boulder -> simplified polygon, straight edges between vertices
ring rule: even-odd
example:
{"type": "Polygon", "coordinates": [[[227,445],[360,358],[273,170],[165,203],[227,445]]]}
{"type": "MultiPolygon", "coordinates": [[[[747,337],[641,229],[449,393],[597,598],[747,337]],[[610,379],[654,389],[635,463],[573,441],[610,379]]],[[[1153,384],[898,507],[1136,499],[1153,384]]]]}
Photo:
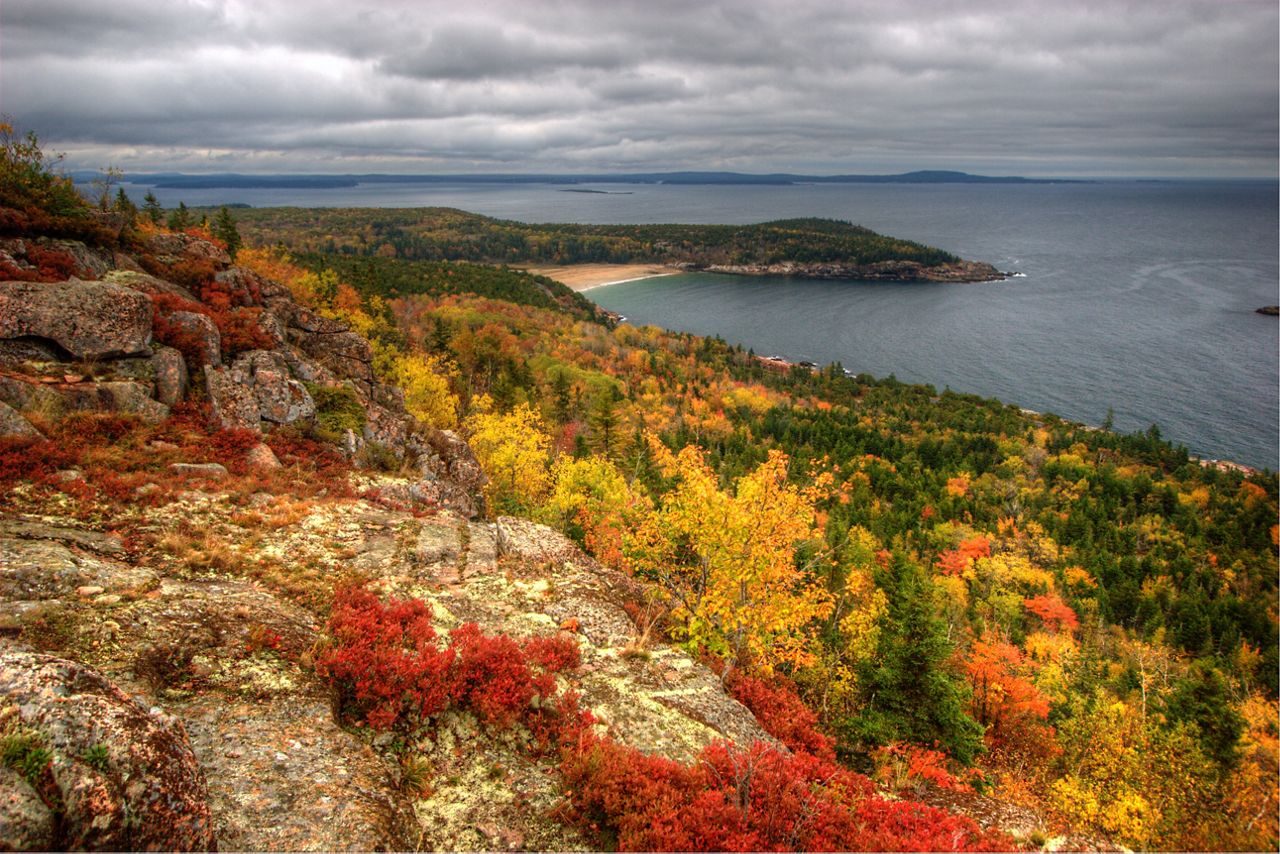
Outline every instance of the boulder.
{"type": "Polygon", "coordinates": [[[246,268],[233,266],[215,275],[215,280],[231,297],[232,305],[253,306],[263,306],[263,298],[262,287],[264,280],[256,273],[246,268]]]}
{"type": "Polygon", "coordinates": [[[299,306],[295,306],[289,320],[289,326],[306,333],[319,334],[336,334],[350,331],[350,326],[343,321],[324,317],[310,310],[299,306]]]}
{"type": "Polygon", "coordinates": [[[260,443],[246,452],[246,462],[252,467],[262,469],[273,469],[280,468],[281,464],[278,458],[269,446],[264,443],[260,443]]]}
{"type": "Polygon", "coordinates": [[[217,463],[185,463],[179,462],[170,464],[170,470],[179,475],[217,479],[224,478],[229,474],[225,466],[217,463]]]}
{"type": "Polygon", "coordinates": [[[42,434],[21,415],[11,407],[0,401],[0,437],[29,438],[35,439],[42,438],[42,434]]]}
{"type": "Polygon", "coordinates": [[[278,424],[285,424],[314,416],[316,411],[315,404],[310,394],[302,383],[292,378],[287,360],[278,351],[256,350],[240,355],[231,369],[251,387],[258,402],[260,418],[278,424]]]}
{"type": "Polygon", "coordinates": [[[221,356],[220,333],[213,321],[206,315],[194,312],[176,311],[168,314],[165,319],[166,323],[175,329],[180,336],[194,343],[195,360],[186,367],[193,373],[207,366],[217,367],[222,364],[221,356]]]}
{"type": "Polygon", "coordinates": [[[66,354],[51,342],[42,339],[26,337],[24,338],[0,339],[0,368],[25,373],[39,373],[39,366],[66,361],[66,354]]]}
{"type": "Polygon", "coordinates": [[[308,355],[340,377],[371,384],[374,378],[372,366],[372,350],[367,340],[353,332],[338,332],[330,334],[318,334],[306,336],[301,342],[300,347],[308,355]]]}
{"type": "Polygon", "coordinates": [[[169,414],[168,406],[154,399],[151,384],[131,381],[109,381],[70,384],[57,387],[57,392],[62,398],[64,411],[103,411],[137,415],[145,422],[153,424],[163,421],[169,414]]]}
{"type": "MultiPolygon", "coordinates": [[[[52,755],[40,781],[60,803],[60,818],[50,845],[41,845],[51,850],[213,850],[216,846],[204,777],[181,723],[156,708],[149,712],[96,671],[84,665],[46,655],[12,652],[0,655],[0,693],[11,712],[9,726],[17,727],[52,755]]],[[[22,825],[39,833],[38,810],[28,810],[29,820],[22,825]]],[[[15,847],[18,840],[0,839],[0,847],[15,847]]]]}
{"type": "Polygon", "coordinates": [[[12,851],[48,851],[57,849],[56,823],[54,814],[27,780],[6,765],[0,765],[0,847],[12,851]]]}
{"type": "Polygon", "coordinates": [[[152,295],[158,295],[165,294],[191,301],[198,301],[195,295],[189,290],[181,285],[175,284],[140,271],[119,269],[109,272],[103,277],[103,281],[120,285],[152,295]]]}
{"type": "Polygon", "coordinates": [[[150,299],[140,292],[111,283],[74,280],[58,283],[0,282],[0,338],[16,338],[30,336],[52,340],[76,359],[103,359],[144,353],[150,343],[152,327],[152,308],[150,299]]]}
{"type": "Polygon", "coordinates": [[[238,373],[225,366],[205,369],[206,387],[215,423],[225,429],[240,428],[260,430],[259,404],[253,390],[238,373]]]}
{"type": "Polygon", "coordinates": [[[452,431],[444,430],[436,430],[428,438],[428,444],[439,460],[438,468],[443,468],[436,473],[455,481],[458,485],[472,492],[479,492],[488,481],[470,447],[465,440],[452,431]]]}
{"type": "Polygon", "coordinates": [[[166,233],[151,235],[146,241],[145,249],[162,263],[171,264],[183,261],[207,261],[217,270],[223,270],[231,265],[230,255],[224,250],[205,240],[181,233],[166,233]]]}
{"type": "Polygon", "coordinates": [[[155,397],[162,404],[172,407],[184,398],[188,386],[189,376],[185,362],[181,354],[175,349],[161,346],[154,353],[151,360],[154,367],[155,383],[155,397]]]}

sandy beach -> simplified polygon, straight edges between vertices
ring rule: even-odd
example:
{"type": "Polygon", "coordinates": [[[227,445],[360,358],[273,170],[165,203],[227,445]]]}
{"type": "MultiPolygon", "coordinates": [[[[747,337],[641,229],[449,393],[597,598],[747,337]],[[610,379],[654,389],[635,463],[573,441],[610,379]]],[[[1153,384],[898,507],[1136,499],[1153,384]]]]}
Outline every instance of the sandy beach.
{"type": "Polygon", "coordinates": [[[576,291],[586,291],[596,287],[630,281],[676,274],[679,270],[654,264],[621,264],[589,263],[560,266],[548,265],[532,266],[525,269],[531,273],[546,276],[562,283],[576,291]]]}

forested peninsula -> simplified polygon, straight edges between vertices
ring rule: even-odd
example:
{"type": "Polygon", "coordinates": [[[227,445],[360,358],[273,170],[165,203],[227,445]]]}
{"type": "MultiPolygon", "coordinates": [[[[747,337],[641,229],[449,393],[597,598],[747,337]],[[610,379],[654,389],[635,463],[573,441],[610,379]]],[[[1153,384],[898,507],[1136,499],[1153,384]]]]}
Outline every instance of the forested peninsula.
{"type": "Polygon", "coordinates": [[[884,235],[844,221],[815,218],[788,219],[748,225],[645,224],[635,225],[532,224],[496,219],[448,208],[378,209],[324,209],[264,208],[237,210],[238,225],[248,242],[269,245],[283,242],[295,251],[383,257],[419,261],[464,261],[501,264],[656,263],[693,271],[889,281],[977,282],[1003,279],[1007,275],[989,264],[964,260],[943,250],[884,235]]]}

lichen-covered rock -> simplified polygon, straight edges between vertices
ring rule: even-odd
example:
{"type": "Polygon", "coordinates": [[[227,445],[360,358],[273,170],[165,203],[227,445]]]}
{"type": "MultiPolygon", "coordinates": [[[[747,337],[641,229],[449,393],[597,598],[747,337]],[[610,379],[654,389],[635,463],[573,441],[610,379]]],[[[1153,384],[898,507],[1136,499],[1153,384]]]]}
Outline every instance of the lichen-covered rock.
{"type": "Polygon", "coordinates": [[[148,423],[158,423],[168,416],[169,410],[167,406],[154,399],[151,385],[132,381],[109,381],[66,384],[55,388],[62,397],[67,411],[102,411],[136,415],[148,423]]]}
{"type": "Polygon", "coordinates": [[[258,329],[269,343],[268,349],[277,350],[285,347],[288,341],[285,328],[278,318],[270,311],[263,311],[257,317],[256,324],[258,329]]]}
{"type": "Polygon", "coordinates": [[[171,463],[170,468],[175,474],[216,479],[225,477],[229,474],[226,467],[217,463],[171,463]]]}
{"type": "Polygon", "coordinates": [[[195,312],[175,311],[167,315],[166,322],[177,330],[179,334],[195,343],[194,360],[188,367],[191,374],[207,366],[219,367],[222,363],[221,354],[221,339],[219,330],[212,320],[206,315],[195,312]]]}
{"type": "Polygon", "coordinates": [[[217,270],[223,270],[231,265],[230,255],[223,249],[205,240],[182,233],[161,233],[152,235],[146,239],[145,250],[162,263],[172,264],[184,261],[207,261],[217,270]]]}
{"type": "Polygon", "coordinates": [[[253,468],[266,469],[274,469],[282,467],[279,459],[269,446],[264,443],[259,443],[247,451],[245,457],[246,462],[253,468]]]}
{"type": "Polygon", "coordinates": [[[372,363],[372,350],[367,340],[352,332],[335,332],[327,334],[311,334],[303,337],[299,345],[303,352],[342,378],[351,379],[366,385],[362,390],[367,393],[374,378],[372,363]]]}
{"type": "Polygon", "coordinates": [[[155,397],[162,404],[172,407],[182,400],[185,396],[189,379],[185,361],[180,353],[175,349],[164,346],[157,348],[151,359],[155,377],[155,397]]]}
{"type": "Polygon", "coordinates": [[[115,264],[114,253],[105,249],[91,248],[81,241],[67,240],[54,240],[49,243],[49,249],[65,252],[73,258],[76,266],[75,276],[85,279],[101,279],[115,264]]]}
{"type": "Polygon", "coordinates": [[[66,410],[62,397],[57,392],[45,385],[24,381],[0,373],[0,401],[22,412],[39,412],[48,417],[57,417],[66,410]]]}
{"type": "Polygon", "coordinates": [[[252,388],[245,383],[242,377],[230,368],[224,367],[205,369],[206,386],[214,421],[223,429],[238,428],[260,430],[260,416],[258,400],[252,388]]]}
{"type": "Polygon", "coordinates": [[[345,333],[350,331],[350,326],[343,321],[337,319],[324,317],[308,309],[295,305],[288,321],[288,327],[307,333],[316,334],[330,334],[345,333]]]}
{"type": "Polygon", "coordinates": [[[232,367],[232,373],[240,380],[251,387],[258,403],[260,419],[277,424],[286,424],[315,415],[316,407],[310,394],[302,383],[292,378],[288,364],[284,357],[275,351],[255,350],[244,354],[237,359],[232,367]]]}
{"type": "Polygon", "coordinates": [[[37,439],[43,436],[33,425],[7,404],[0,402],[0,437],[28,438],[37,439]]]}
{"type": "Polygon", "coordinates": [[[156,277],[137,270],[124,270],[118,269],[109,272],[103,277],[103,281],[121,285],[151,295],[165,294],[192,301],[197,301],[196,296],[185,287],[156,277]]]}
{"type": "Polygon", "coordinates": [[[44,802],[29,782],[8,766],[0,764],[0,848],[9,851],[48,851],[57,849],[56,820],[53,811],[44,802]]]}
{"type": "Polygon", "coordinates": [[[0,368],[27,373],[39,372],[41,366],[54,363],[65,362],[66,354],[50,342],[37,338],[25,337],[8,339],[0,338],[0,368]]]}
{"type": "Polygon", "coordinates": [[[181,723],[157,709],[149,712],[96,671],[84,665],[46,655],[20,652],[0,653],[0,697],[17,711],[15,723],[34,735],[51,754],[49,768],[61,818],[52,849],[139,850],[213,850],[216,846],[205,781],[181,723]]]}
{"type": "Polygon", "coordinates": [[[495,526],[499,551],[503,555],[537,563],[552,561],[563,563],[580,555],[581,551],[578,546],[562,534],[544,525],[515,517],[504,516],[497,518],[495,526]]]}
{"type": "Polygon", "coordinates": [[[256,273],[246,268],[233,266],[216,274],[215,280],[230,296],[233,305],[259,306],[263,304],[263,284],[265,280],[256,273]]]}
{"type": "Polygon", "coordinates": [[[76,359],[101,359],[145,353],[150,342],[152,327],[152,308],[150,300],[145,294],[112,283],[72,280],[58,283],[0,282],[0,338],[37,337],[52,340],[76,359]]]}
{"type": "Polygon", "coordinates": [[[428,444],[438,459],[436,466],[438,475],[453,480],[461,487],[467,490],[478,493],[488,481],[468,443],[452,431],[439,430],[429,434],[428,444]]]}

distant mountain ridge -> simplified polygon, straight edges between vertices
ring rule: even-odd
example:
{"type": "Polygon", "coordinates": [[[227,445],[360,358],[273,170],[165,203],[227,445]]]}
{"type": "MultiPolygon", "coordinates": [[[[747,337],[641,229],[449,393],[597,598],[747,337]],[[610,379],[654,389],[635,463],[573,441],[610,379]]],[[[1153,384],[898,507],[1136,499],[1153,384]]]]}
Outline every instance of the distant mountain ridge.
{"type": "MultiPolygon", "coordinates": [[[[1030,178],[1017,176],[988,176],[948,170],[919,170],[891,175],[852,174],[822,176],[785,173],[757,174],[713,171],[601,174],[539,174],[517,173],[501,174],[421,175],[399,174],[275,174],[253,175],[230,173],[195,175],[179,173],[132,173],[125,177],[126,182],[169,189],[260,188],[301,189],[330,189],[377,183],[396,184],[448,184],[467,183],[490,184],[570,184],[595,183],[706,185],[773,185],[871,183],[881,184],[988,183],[1014,184],[1089,183],[1080,180],[1030,178]]],[[[72,177],[78,181],[94,180],[98,172],[73,172],[72,177]]]]}

